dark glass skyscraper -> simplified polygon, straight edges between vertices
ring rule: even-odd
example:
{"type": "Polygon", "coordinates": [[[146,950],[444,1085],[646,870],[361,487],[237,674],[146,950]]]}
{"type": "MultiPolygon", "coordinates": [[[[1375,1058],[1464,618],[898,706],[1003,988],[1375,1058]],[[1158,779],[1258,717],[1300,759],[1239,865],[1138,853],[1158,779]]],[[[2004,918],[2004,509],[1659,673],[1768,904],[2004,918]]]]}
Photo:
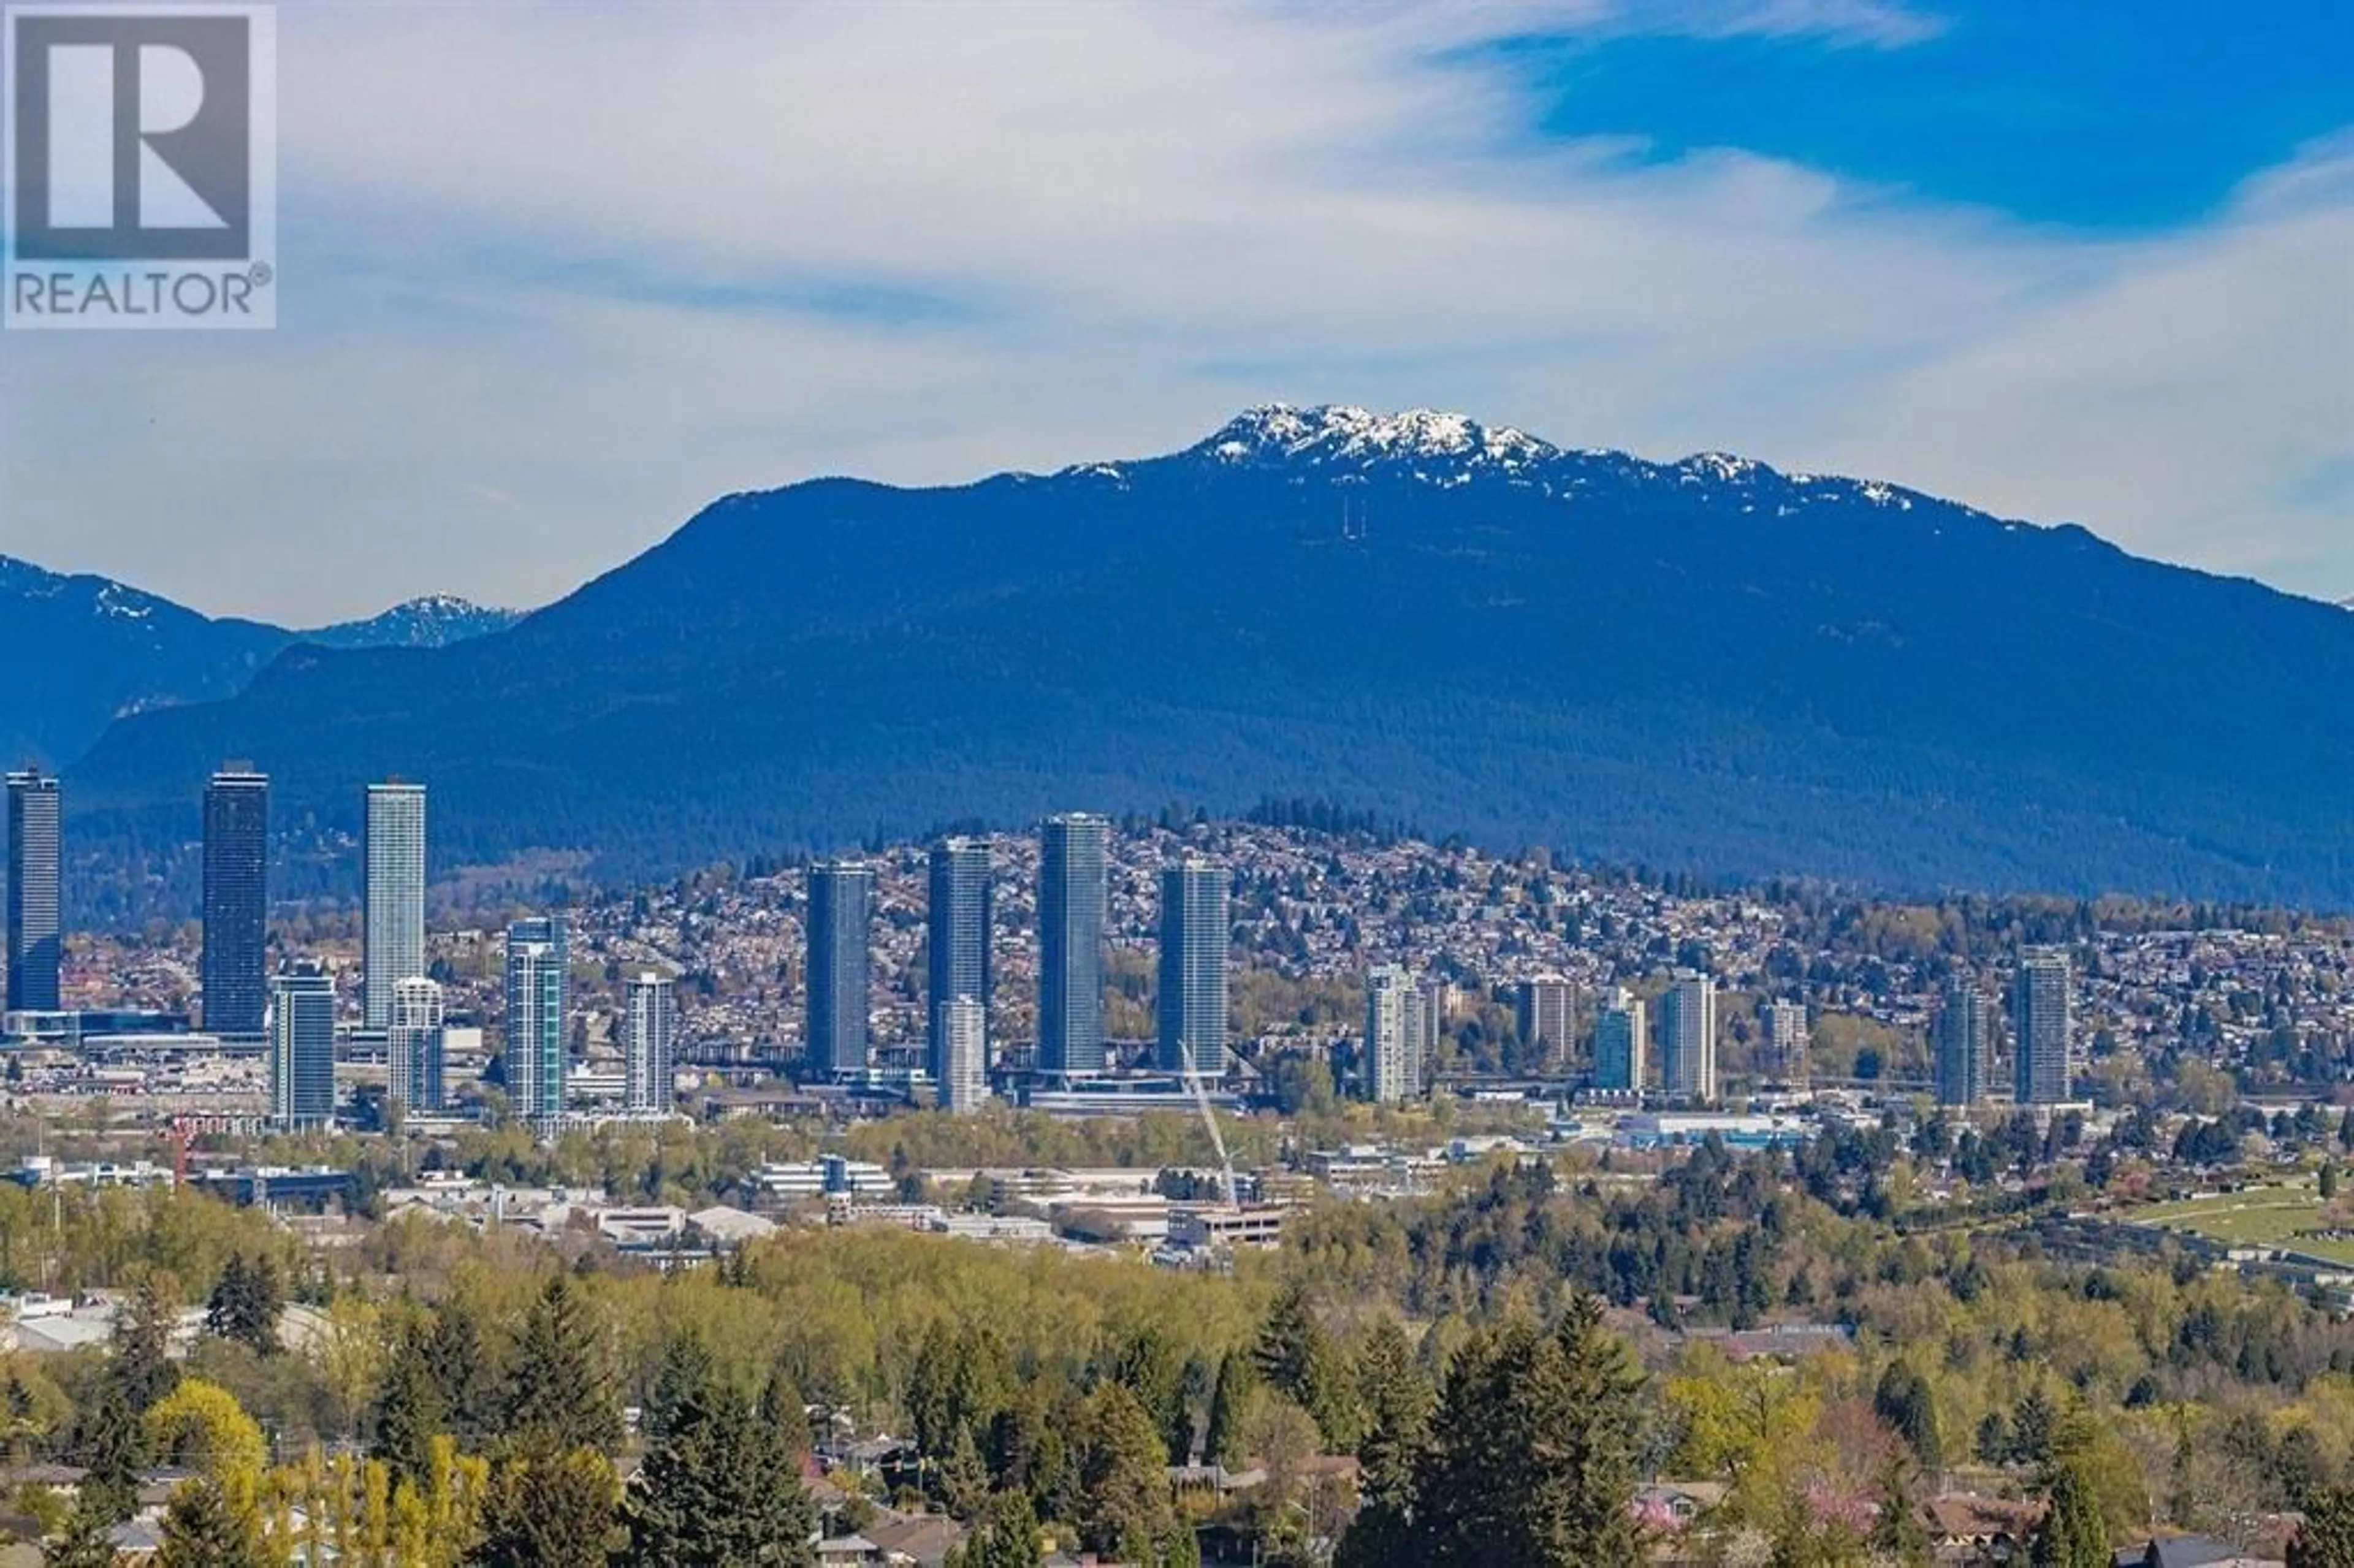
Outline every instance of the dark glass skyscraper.
{"type": "Polygon", "coordinates": [[[823,862],[811,866],[808,879],[807,973],[807,1060],[812,1073],[829,1077],[861,1073],[868,1066],[870,989],[870,924],[874,873],[865,864],[851,862],[823,862]]]}
{"type": "Polygon", "coordinates": [[[266,941],[269,783],[266,776],[234,763],[211,777],[204,795],[201,979],[204,1027],[216,1034],[253,1034],[262,1031],[267,1006],[266,941]]]}
{"type": "Polygon", "coordinates": [[[985,1072],[988,1056],[986,1029],[992,988],[991,931],[993,902],[990,848],[982,840],[952,838],[934,845],[929,857],[928,991],[928,1067],[936,1086],[944,1086],[949,1078],[949,1003],[965,996],[981,1005],[983,1027],[980,1055],[985,1072]]]}
{"type": "Polygon", "coordinates": [[[1104,939],[1109,822],[1099,815],[1075,813],[1050,817],[1044,826],[1037,902],[1040,948],[1038,1068],[1048,1074],[1099,1073],[1106,1064],[1103,1011],[1104,939]]]}
{"type": "Polygon", "coordinates": [[[6,1005],[9,1010],[54,1011],[59,1007],[61,827],[58,780],[35,768],[7,774],[6,1005]]]}
{"type": "Polygon", "coordinates": [[[1157,1065],[1164,1072],[1194,1073],[1212,1081],[1224,1076],[1228,1014],[1227,959],[1230,938],[1229,900],[1231,875],[1225,864],[1195,856],[1164,867],[1161,883],[1158,1007],[1157,1065]]]}

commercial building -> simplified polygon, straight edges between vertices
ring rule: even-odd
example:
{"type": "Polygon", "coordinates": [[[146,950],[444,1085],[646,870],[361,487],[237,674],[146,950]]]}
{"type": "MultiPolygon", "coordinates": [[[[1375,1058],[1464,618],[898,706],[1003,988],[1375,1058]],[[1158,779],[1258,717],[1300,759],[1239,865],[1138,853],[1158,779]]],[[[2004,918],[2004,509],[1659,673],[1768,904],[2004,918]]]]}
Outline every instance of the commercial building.
{"type": "Polygon", "coordinates": [[[335,996],[332,979],[312,968],[273,978],[269,986],[268,1031],[271,1123],[281,1130],[324,1128],[332,1124],[334,1106],[334,1066],[335,996]]]}
{"type": "Polygon", "coordinates": [[[406,1112],[436,1115],[447,1109],[445,1005],[441,985],[427,977],[413,976],[394,984],[387,1034],[387,1098],[406,1112]]]}
{"type": "Polygon", "coordinates": [[[1420,1056],[1423,995],[1403,967],[1384,964],[1368,973],[1366,995],[1366,1019],[1361,1065],[1364,1097],[1376,1103],[1398,1103],[1421,1095],[1420,1056]]]}
{"type": "Polygon", "coordinates": [[[928,924],[928,1070],[937,1085],[945,1083],[949,1048],[948,1008],[960,998],[970,999],[981,1010],[982,1038],[978,1058],[986,1072],[988,1021],[993,1000],[993,889],[990,846],[984,840],[951,837],[934,845],[929,855],[928,924]]]}
{"type": "Polygon", "coordinates": [[[1717,1058],[1715,981],[1707,976],[1684,976],[1673,980],[1660,1000],[1659,1026],[1664,1091],[1672,1097],[1699,1102],[1714,1101],[1719,1096],[1717,1058]]]}
{"type": "Polygon", "coordinates": [[[1101,1072],[1107,1061],[1103,1015],[1104,948],[1109,821],[1099,814],[1070,813],[1049,818],[1043,827],[1037,901],[1040,950],[1038,1068],[1047,1074],[1062,1075],[1101,1072]]]}
{"type": "Polygon", "coordinates": [[[246,765],[231,764],[210,777],[203,795],[202,938],[200,978],[204,1027],[215,1034],[258,1034],[263,1030],[267,1006],[267,859],[269,823],[269,779],[246,765]]]}
{"type": "Polygon", "coordinates": [[[1230,871],[1224,863],[1199,857],[1188,857],[1163,869],[1161,882],[1158,1006],[1158,1065],[1162,1072],[1190,1074],[1213,1081],[1224,1078],[1229,1014],[1228,975],[1230,871]]]}
{"type": "Polygon", "coordinates": [[[624,1107],[635,1114],[669,1112],[673,1107],[676,1019],[674,988],[671,979],[643,971],[628,982],[623,1020],[624,1107]]]}
{"type": "Polygon", "coordinates": [[[1531,1053],[1526,1059],[1532,1064],[1563,1065],[1568,1063],[1575,1047],[1575,987],[1561,975],[1547,974],[1526,979],[1521,983],[1518,1002],[1518,1029],[1522,1044],[1531,1053]]]}
{"type": "Polygon", "coordinates": [[[868,1065],[870,1037],[870,949],[874,872],[867,864],[848,861],[828,861],[812,865],[807,878],[807,1060],[811,1072],[823,1077],[845,1076],[863,1073],[868,1065]]]}
{"type": "Polygon", "coordinates": [[[363,960],[363,1021],[367,1029],[388,1028],[394,989],[400,980],[425,974],[426,793],[423,785],[396,781],[369,785],[366,798],[363,960]]]}
{"type": "Polygon", "coordinates": [[[988,1048],[985,1012],[980,1002],[970,996],[958,996],[938,1011],[946,1038],[940,1070],[936,1078],[939,1106],[953,1114],[967,1114],[979,1108],[990,1099],[988,1048]]]}
{"type": "Polygon", "coordinates": [[[2064,951],[2041,950],[2027,954],[2020,961],[2014,986],[2012,1015],[2016,1101],[2021,1105],[2056,1105],[2068,1100],[2070,1086],[2070,1053],[2073,1030],[2072,968],[2064,951]]]}
{"type": "Polygon", "coordinates": [[[1990,1081],[1991,1032],[1987,999],[1973,979],[1962,978],[1950,982],[1945,990],[1935,1024],[1935,1072],[1936,1102],[1946,1107],[1967,1107],[1978,1105],[1986,1097],[1990,1081]]]}
{"type": "Polygon", "coordinates": [[[1808,1075],[1809,1026],[1806,1003],[1784,1000],[1768,1002],[1763,1010],[1766,1051],[1763,1067],[1765,1075],[1782,1083],[1802,1082],[1808,1075]]]}
{"type": "Polygon", "coordinates": [[[60,892],[61,875],[61,806],[58,780],[35,768],[7,774],[7,875],[5,914],[6,1007],[9,1012],[58,1012],[61,958],[60,892]]]}
{"type": "Polygon", "coordinates": [[[562,916],[518,919],[508,926],[505,959],[505,1040],[503,1058],[509,1097],[514,1114],[543,1133],[554,1131],[565,1113],[567,1057],[566,1029],[568,992],[568,926],[562,916]]]}
{"type": "Polygon", "coordinates": [[[1599,1090],[1638,1095],[1646,1084],[1649,1032],[1646,1003],[1624,988],[1617,988],[1597,1013],[1595,1028],[1595,1086],[1599,1090]]]}

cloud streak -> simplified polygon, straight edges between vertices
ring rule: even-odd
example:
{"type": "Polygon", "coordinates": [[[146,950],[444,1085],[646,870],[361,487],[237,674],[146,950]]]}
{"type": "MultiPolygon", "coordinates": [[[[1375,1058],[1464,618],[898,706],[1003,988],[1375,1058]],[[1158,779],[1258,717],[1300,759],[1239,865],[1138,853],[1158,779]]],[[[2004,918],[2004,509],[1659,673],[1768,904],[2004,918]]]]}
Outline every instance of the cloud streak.
{"type": "Polygon", "coordinates": [[[536,603],[646,546],[715,493],[843,471],[921,483],[1175,447],[1263,398],[1455,406],[1564,441],[1667,454],[1728,447],[1789,466],[1882,474],[2015,514],[2082,520],[2129,546],[2336,596],[2354,593],[2354,394],[2346,367],[2354,149],[2329,143],[2251,182],[2214,224],[2131,242],[2053,232],[1724,148],[1659,165],[1610,142],[1544,140],[1527,88],[1482,45],[1535,31],[1648,27],[1791,39],[1790,48],[1907,48],[1935,38],[1940,17],[1860,0],[1764,0],[1670,11],[1605,6],[437,7],[290,4],[281,10],[285,259],[281,331],[243,340],[50,334],[0,346],[0,549],[119,574],[212,609],[322,621],[426,590],[536,603]]]}

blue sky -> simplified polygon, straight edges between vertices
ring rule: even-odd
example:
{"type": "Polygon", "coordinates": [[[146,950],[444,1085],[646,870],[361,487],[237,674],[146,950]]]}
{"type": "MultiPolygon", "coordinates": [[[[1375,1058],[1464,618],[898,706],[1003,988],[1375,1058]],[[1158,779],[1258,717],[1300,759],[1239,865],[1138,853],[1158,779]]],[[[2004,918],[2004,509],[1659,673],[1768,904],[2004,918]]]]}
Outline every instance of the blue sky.
{"type": "Polygon", "coordinates": [[[1839,35],[1710,37],[1637,29],[1527,36],[1486,46],[1525,75],[1544,101],[1539,130],[1555,137],[1624,136],[1643,143],[1632,157],[1669,164],[1711,147],[1736,147],[1910,196],[1999,210],[2026,220],[2088,230],[2157,231],[2212,217],[2244,178],[2348,126],[2354,107],[2354,10],[2325,3],[2280,3],[2226,8],[2189,0],[2011,0],[1942,6],[1883,42],[1839,35]]]}
{"type": "Polygon", "coordinates": [[[919,483],[1177,449],[1259,401],[1447,407],[1564,442],[1668,457],[1721,448],[1790,468],[1889,478],[2013,516],[2082,523],[2131,549],[2331,599],[2354,596],[2354,33],[2337,7],[1743,0],[1015,5],[410,4],[287,0],[280,7],[281,327],[267,334],[10,334],[0,344],[0,551],[122,577],[207,609],[317,624],[429,590],[542,603],[655,542],[714,494],[838,471],[919,483]]]}

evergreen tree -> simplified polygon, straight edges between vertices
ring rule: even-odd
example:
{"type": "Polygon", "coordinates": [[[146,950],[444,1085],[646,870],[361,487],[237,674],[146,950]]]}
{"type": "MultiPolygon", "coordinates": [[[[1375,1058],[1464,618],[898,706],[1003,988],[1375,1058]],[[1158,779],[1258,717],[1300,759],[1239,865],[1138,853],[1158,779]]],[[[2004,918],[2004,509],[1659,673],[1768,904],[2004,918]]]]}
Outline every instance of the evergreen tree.
{"type": "Polygon", "coordinates": [[[1246,1457],[1242,1451],[1242,1432],[1257,1386],[1252,1360],[1241,1352],[1227,1354],[1221,1361],[1212,1398],[1204,1446],[1205,1462],[1237,1469],[1246,1457]]]}
{"type": "Polygon", "coordinates": [[[1411,1563],[1414,1470],[1430,1417],[1435,1394],[1401,1326],[1385,1319],[1370,1334],[1358,1365],[1367,1428],[1359,1445],[1361,1507],[1337,1554],[1341,1568],[1370,1568],[1411,1563]]]}
{"type": "Polygon", "coordinates": [[[109,1377],[134,1418],[142,1416],[174,1390],[179,1379],[179,1365],[168,1356],[170,1339],[177,1319],[172,1300],[153,1275],[143,1280],[118,1313],[112,1329],[109,1377]]]}
{"type": "Polygon", "coordinates": [[[483,1539],[469,1561],[471,1568],[606,1568],[615,1536],[615,1477],[609,1458],[592,1448],[512,1457],[499,1466],[485,1498],[482,1520],[483,1539]]]}
{"type": "Polygon", "coordinates": [[[134,1508],[138,1475],[145,1461],[145,1445],[140,1423],[117,1379],[110,1375],[101,1381],[94,1403],[76,1429],[74,1449],[86,1472],[79,1488],[79,1507],[111,1523],[128,1518],[134,1508]]]}
{"type": "Polygon", "coordinates": [[[977,1516],[989,1497],[991,1477],[970,1429],[958,1427],[949,1450],[938,1467],[939,1497],[952,1515],[968,1520],[977,1516]]]}
{"type": "Polygon", "coordinates": [[[246,1265],[243,1254],[237,1251],[228,1258],[208,1300],[206,1317],[206,1331],[220,1338],[233,1338],[232,1328],[245,1287],[246,1265]]]}
{"type": "Polygon", "coordinates": [[[1134,1394],[1121,1383],[1108,1382],[1088,1397],[1085,1413],[1086,1438],[1080,1466],[1082,1495],[1078,1521],[1082,1538],[1090,1550],[1140,1563],[1161,1551],[1175,1531],[1176,1521],[1166,1477],[1167,1456],[1152,1421],[1134,1394]]]}
{"type": "Polygon", "coordinates": [[[387,1464],[394,1482],[421,1482],[434,1471],[433,1440],[449,1426],[448,1401],[432,1368],[431,1330],[411,1321],[397,1336],[385,1368],[378,1396],[373,1456],[387,1464]]]}
{"type": "Polygon", "coordinates": [[[1042,1560],[1039,1520],[1027,1495],[1020,1491],[1003,1492],[991,1499],[972,1534],[949,1556],[946,1568],[1036,1568],[1042,1560]]]}
{"type": "Polygon", "coordinates": [[[1604,1329],[1600,1299],[1581,1295],[1564,1314],[1527,1391],[1539,1443],[1531,1456],[1541,1485],[1542,1529],[1550,1563],[1635,1561],[1640,1556],[1639,1538],[1628,1506],[1635,1489],[1636,1413],[1642,1379],[1625,1343],[1604,1329]]]}
{"type": "Polygon", "coordinates": [[[2307,1501],[2301,1529],[2289,1545],[2286,1556],[2288,1568],[2354,1568],[2354,1489],[2335,1487],[2319,1489],[2307,1501]]]}
{"type": "Polygon", "coordinates": [[[187,1481],[175,1489],[162,1521],[158,1568],[273,1568],[273,1558],[263,1534],[260,1513],[250,1503],[233,1499],[221,1482],[207,1477],[187,1481]]]}
{"type": "Polygon", "coordinates": [[[1528,1442],[1516,1428],[1516,1383],[1543,1351],[1541,1337],[1528,1322],[1519,1321],[1478,1331],[1457,1353],[1415,1473],[1412,1526],[1405,1551],[1384,1561],[1386,1566],[1479,1564],[1490,1551],[1494,1560],[1537,1564],[1536,1543],[1508,1510],[1511,1499],[1530,1482],[1528,1442]]]}
{"type": "Polygon", "coordinates": [[[1256,1354],[1257,1366],[1267,1386],[1296,1403],[1314,1418],[1328,1450],[1345,1453],[1354,1447],[1361,1424],[1348,1358],[1317,1321],[1304,1287],[1295,1283],[1278,1298],[1265,1323],[1256,1354]]]}
{"type": "Polygon", "coordinates": [[[1315,1318],[1304,1286],[1295,1283],[1287,1287],[1272,1304],[1264,1321],[1255,1352],[1255,1363],[1259,1375],[1268,1386],[1304,1406],[1310,1365],[1323,1334],[1315,1318]]]}
{"type": "Polygon", "coordinates": [[[504,1418],[505,1394],[478,1308],[470,1296],[461,1291],[440,1304],[425,1348],[433,1380],[445,1402],[450,1432],[463,1448],[480,1450],[500,1429],[504,1418]]]}
{"type": "Polygon", "coordinates": [[[1371,1333],[1359,1361],[1361,1398],[1367,1427],[1356,1451],[1362,1466],[1360,1491],[1370,1501],[1386,1503],[1403,1510],[1410,1500],[1414,1459],[1420,1447],[1436,1396],[1428,1379],[1416,1361],[1414,1349],[1400,1323],[1385,1318],[1371,1333]]]}
{"type": "Polygon", "coordinates": [[[285,1304],[283,1287],[275,1260],[266,1253],[249,1259],[243,1253],[233,1253],[208,1301],[206,1320],[207,1333],[249,1346],[260,1356],[273,1356],[280,1351],[279,1324],[285,1304]]]}
{"type": "Polygon", "coordinates": [[[1628,1503],[1635,1481],[1636,1414],[1640,1381],[1625,1344],[1603,1329],[1598,1299],[1577,1299],[1555,1331],[1546,1335],[1523,1319],[1477,1335],[1458,1357],[1415,1473],[1413,1513],[1405,1553],[1388,1562],[1437,1564],[1511,1563],[1532,1568],[1576,1568],[1585,1564],[1639,1561],[1639,1535],[1628,1503]]]}
{"type": "Polygon", "coordinates": [[[579,1449],[612,1450],[621,1439],[621,1421],[589,1308],[567,1272],[555,1274],[525,1316],[515,1343],[508,1385],[505,1432],[521,1452],[563,1452],[579,1449]]]}
{"type": "Polygon", "coordinates": [[[2109,1568],[2112,1559],[2100,1502],[2080,1451],[2068,1451],[2055,1457],[2047,1487],[2047,1512],[2032,1543],[2030,1559],[2032,1568],[2109,1568]]]}
{"type": "Polygon", "coordinates": [[[815,1527],[814,1510],[798,1481],[789,1436],[763,1420],[752,1400],[717,1381],[706,1356],[688,1354],[676,1361],[670,1413],[622,1506],[631,1562],[694,1568],[788,1568],[809,1561],[808,1540],[815,1527]]]}
{"type": "Polygon", "coordinates": [[[694,1399],[707,1398],[715,1375],[715,1362],[701,1332],[691,1326],[667,1336],[656,1379],[643,1406],[640,1430],[649,1447],[659,1444],[670,1432],[673,1420],[694,1399]]]}
{"type": "Polygon", "coordinates": [[[117,1554],[111,1534],[116,1521],[108,1516],[108,1509],[90,1507],[79,1500],[53,1532],[43,1542],[41,1562],[44,1568],[115,1568],[117,1554]]]}
{"type": "Polygon", "coordinates": [[[1906,1361],[1893,1361],[1879,1378],[1874,1395],[1874,1412],[1907,1443],[1920,1467],[1932,1472],[1942,1467],[1942,1446],[1934,1394],[1925,1378],[1906,1361]]]}
{"type": "Polygon", "coordinates": [[[1924,1568],[1932,1561],[1932,1544],[1913,1499],[1910,1478],[1901,1460],[1891,1466],[1882,1483],[1878,1514],[1867,1543],[1878,1561],[1905,1568],[1924,1568]]]}

